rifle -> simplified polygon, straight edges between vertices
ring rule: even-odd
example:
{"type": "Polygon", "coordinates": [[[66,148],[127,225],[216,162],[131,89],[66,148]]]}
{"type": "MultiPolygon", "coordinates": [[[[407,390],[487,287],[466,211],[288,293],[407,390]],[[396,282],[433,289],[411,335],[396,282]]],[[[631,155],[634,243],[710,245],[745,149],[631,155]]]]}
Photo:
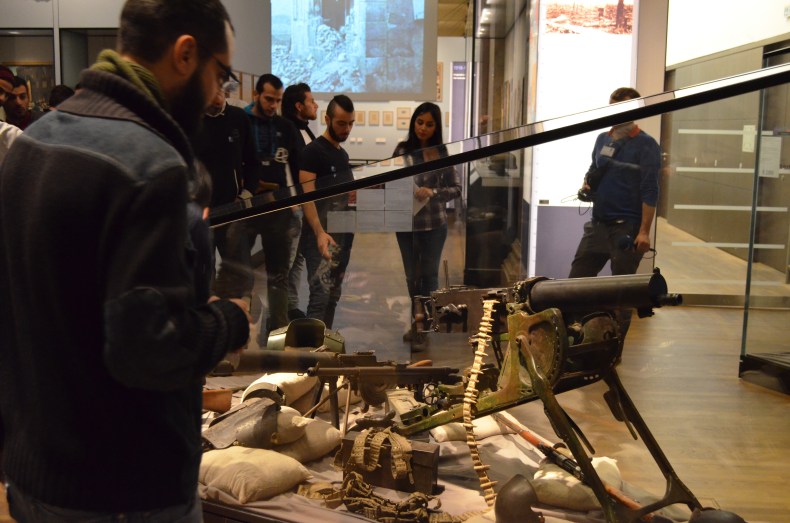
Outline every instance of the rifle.
{"type": "MultiPolygon", "coordinates": [[[[387,399],[384,392],[387,388],[397,386],[416,386],[437,383],[452,385],[460,382],[463,378],[458,374],[459,369],[447,367],[432,367],[430,361],[426,360],[413,364],[399,363],[392,361],[378,361],[372,351],[345,354],[322,351],[320,347],[317,351],[285,351],[261,350],[260,366],[268,372],[283,372],[304,373],[332,383],[328,378],[343,376],[349,380],[351,389],[359,394],[367,404],[375,405],[383,403],[387,399]]],[[[421,387],[417,387],[416,392],[421,395],[421,387]]]]}

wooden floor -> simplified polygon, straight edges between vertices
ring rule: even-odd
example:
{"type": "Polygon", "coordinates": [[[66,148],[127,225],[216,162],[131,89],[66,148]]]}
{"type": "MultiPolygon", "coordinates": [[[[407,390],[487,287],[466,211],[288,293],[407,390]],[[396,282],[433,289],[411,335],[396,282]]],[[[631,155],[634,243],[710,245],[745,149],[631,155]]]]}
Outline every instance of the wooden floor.
{"type": "MultiPolygon", "coordinates": [[[[633,321],[618,371],[623,383],[681,479],[704,504],[736,512],[752,523],[784,523],[790,520],[790,397],[738,379],[738,367],[743,314],[741,309],[680,307],[657,309],[655,317],[633,321]]],[[[348,351],[375,349],[379,359],[408,360],[412,355],[400,339],[408,323],[409,309],[396,241],[391,235],[363,234],[356,237],[350,266],[335,324],[346,339],[348,351]]],[[[579,425],[596,448],[597,454],[616,458],[625,480],[660,495],[665,485],[642,442],[632,440],[622,424],[615,421],[602,399],[603,385],[595,384],[559,395],[560,402],[579,425]]],[[[418,357],[434,359],[434,364],[467,367],[473,359],[464,335],[432,333],[428,349],[418,357]]],[[[517,407],[514,412],[537,433],[557,441],[539,403],[535,402],[517,407]]],[[[451,260],[461,260],[462,242],[456,230],[452,230],[444,254],[451,260]]],[[[461,283],[460,262],[449,265],[450,284],[461,283]]],[[[765,328],[764,335],[770,338],[786,338],[785,330],[765,328]]],[[[0,522],[11,521],[0,494],[0,522]]],[[[689,261],[676,266],[697,267],[689,261]]]]}

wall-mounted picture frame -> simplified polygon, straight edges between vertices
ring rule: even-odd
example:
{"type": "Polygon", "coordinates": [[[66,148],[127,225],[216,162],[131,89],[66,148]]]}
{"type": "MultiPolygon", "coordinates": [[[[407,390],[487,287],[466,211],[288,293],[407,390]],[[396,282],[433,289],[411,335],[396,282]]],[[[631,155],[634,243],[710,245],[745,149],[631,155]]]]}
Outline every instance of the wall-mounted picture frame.
{"type": "Polygon", "coordinates": [[[400,118],[400,116],[397,120],[397,124],[396,128],[399,130],[408,130],[409,126],[410,119],[408,118],[400,118]]]}
{"type": "Polygon", "coordinates": [[[48,101],[50,92],[55,85],[55,68],[54,63],[43,61],[27,61],[22,60],[18,61],[4,62],[4,65],[12,67],[13,73],[26,81],[31,93],[31,102],[43,110],[48,107],[48,101]]]}
{"type": "Polygon", "coordinates": [[[228,98],[232,100],[245,100],[245,76],[243,72],[238,70],[233,72],[239,80],[239,83],[236,89],[228,94],[228,98]]]}
{"type": "Polygon", "coordinates": [[[373,126],[378,126],[380,123],[380,112],[371,110],[372,111],[368,111],[368,125],[373,126]]]}
{"type": "Polygon", "coordinates": [[[391,160],[389,159],[385,159],[387,160],[382,160],[378,162],[379,165],[383,167],[387,167],[391,165],[391,160]]]}
{"type": "Polygon", "coordinates": [[[443,94],[443,62],[437,62],[437,83],[436,102],[442,102],[443,94]]]}
{"type": "Polygon", "coordinates": [[[402,166],[404,165],[404,161],[403,156],[398,156],[394,158],[393,159],[393,165],[396,166],[402,166]]]}
{"type": "Polygon", "coordinates": [[[398,119],[405,118],[409,118],[411,115],[411,109],[408,107],[398,107],[396,111],[397,111],[397,117],[398,119]]]}
{"type": "Polygon", "coordinates": [[[251,74],[250,77],[250,92],[249,90],[250,100],[254,99],[255,86],[258,78],[255,74],[251,74]]]}
{"type": "Polygon", "coordinates": [[[355,114],[355,122],[354,120],[355,125],[363,126],[366,125],[366,111],[356,111],[355,114]]]}
{"type": "Polygon", "coordinates": [[[394,121],[394,115],[393,111],[382,111],[382,124],[385,126],[392,126],[394,121]]]}
{"type": "Polygon", "coordinates": [[[450,113],[451,112],[447,111],[445,113],[445,126],[448,127],[450,126],[450,113]]]}

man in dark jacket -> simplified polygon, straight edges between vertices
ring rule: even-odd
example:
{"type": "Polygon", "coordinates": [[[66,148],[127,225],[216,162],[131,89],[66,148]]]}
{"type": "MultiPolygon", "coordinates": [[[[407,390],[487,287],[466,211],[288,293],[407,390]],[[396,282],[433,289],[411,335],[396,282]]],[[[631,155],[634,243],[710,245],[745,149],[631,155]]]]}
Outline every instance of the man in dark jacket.
{"type": "Polygon", "coordinates": [[[244,346],[249,335],[248,317],[239,301],[197,302],[186,256],[188,187],[195,180],[194,155],[185,134],[194,130],[211,98],[229,76],[233,37],[228,15],[219,0],[128,0],[122,10],[117,51],[103,50],[96,65],[81,74],[81,91],[30,127],[11,148],[0,170],[0,414],[5,431],[3,463],[11,515],[19,521],[149,520],[188,522],[202,521],[196,490],[200,456],[201,379],[227,352],[244,346]]]}
{"type": "MultiPolygon", "coordinates": [[[[281,198],[296,194],[295,179],[298,175],[297,130],[289,121],[277,114],[283,100],[283,82],[276,76],[267,72],[258,78],[252,103],[245,108],[251,124],[257,156],[261,167],[261,175],[258,193],[265,197],[281,198]]],[[[262,313],[258,340],[259,346],[265,346],[268,338],[268,331],[288,325],[288,281],[293,230],[291,224],[295,213],[289,209],[249,219],[250,243],[253,247],[259,235],[265,264],[268,310],[268,316],[262,313]]]]}
{"type": "MultiPolygon", "coordinates": [[[[227,104],[225,92],[218,92],[207,111],[200,129],[193,141],[198,158],[202,161],[210,175],[212,184],[211,208],[215,208],[251,197],[256,189],[260,175],[260,168],[256,156],[256,151],[249,121],[243,109],[227,104]]],[[[220,269],[212,286],[213,293],[222,298],[250,298],[254,281],[250,265],[250,249],[246,233],[246,223],[235,222],[213,230],[215,244],[221,259],[220,269]]]]}

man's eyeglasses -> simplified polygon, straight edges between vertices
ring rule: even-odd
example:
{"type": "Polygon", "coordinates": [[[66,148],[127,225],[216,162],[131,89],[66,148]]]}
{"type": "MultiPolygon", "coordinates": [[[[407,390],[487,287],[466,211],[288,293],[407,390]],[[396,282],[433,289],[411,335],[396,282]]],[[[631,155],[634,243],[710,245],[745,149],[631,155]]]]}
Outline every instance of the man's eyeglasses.
{"type": "Polygon", "coordinates": [[[221,89],[226,92],[233,92],[237,89],[240,84],[239,80],[233,72],[231,68],[223,63],[215,56],[212,55],[212,57],[223,72],[223,81],[221,85],[221,89]]]}
{"type": "Polygon", "coordinates": [[[205,53],[210,54],[212,58],[223,72],[222,78],[220,84],[221,89],[226,92],[234,92],[240,84],[239,80],[233,72],[230,66],[225,64],[206,48],[202,45],[198,43],[198,47],[205,53]]]}

